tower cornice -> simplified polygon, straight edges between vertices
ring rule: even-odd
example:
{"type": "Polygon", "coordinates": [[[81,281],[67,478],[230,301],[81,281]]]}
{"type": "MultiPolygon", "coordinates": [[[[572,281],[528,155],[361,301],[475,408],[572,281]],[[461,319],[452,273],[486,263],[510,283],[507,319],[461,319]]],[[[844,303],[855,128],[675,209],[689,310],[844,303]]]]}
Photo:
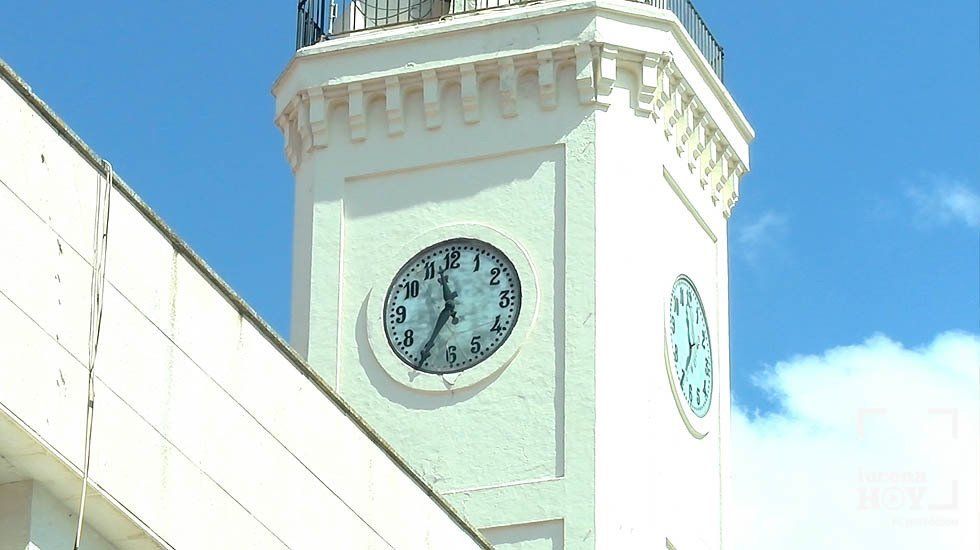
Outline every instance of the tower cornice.
{"type": "MultiPolygon", "coordinates": [[[[748,143],[754,139],[755,132],[722,82],[674,13],[648,4],[626,0],[551,0],[546,2],[509,6],[505,9],[482,10],[446,16],[438,20],[358,32],[323,41],[297,51],[273,85],[272,92],[277,98],[277,117],[284,105],[282,95],[291,97],[296,86],[305,87],[312,83],[296,83],[295,71],[300,66],[325,57],[335,59],[337,55],[356,57],[364,55],[364,49],[398,48],[409,42],[423,41],[437,37],[442,41],[448,33],[455,35],[477,32],[488,26],[505,26],[537,20],[566,20],[579,19],[581,23],[577,40],[568,40],[568,32],[562,32],[559,40],[549,42],[538,27],[542,49],[579,42],[616,43],[624,38],[626,47],[650,49],[596,21],[600,17],[612,21],[620,21],[668,30],[682,51],[691,63],[685,69],[696,73],[729,116],[741,138],[748,143]]],[[[379,68],[375,66],[354,67],[338,64],[332,70],[326,66],[321,83],[328,85],[332,82],[364,78],[379,68]]],[[[512,48],[503,48],[494,53],[506,55],[535,49],[517,46],[511,43],[512,48]]],[[[450,62],[434,54],[431,61],[415,65],[420,69],[450,62]]],[[[462,52],[445,52],[448,57],[457,60],[467,55],[462,52]]],[[[473,52],[469,57],[476,59],[483,57],[485,52],[473,52]]],[[[655,48],[650,51],[662,51],[666,48],[655,48]]]]}
{"type": "Polygon", "coordinates": [[[737,133],[732,140],[730,121],[716,107],[713,112],[698,92],[699,83],[686,78],[679,60],[670,52],[646,52],[610,43],[583,42],[569,45],[547,45],[509,53],[489,53],[482,56],[399,67],[348,78],[329,79],[324,83],[298,90],[281,109],[275,121],[285,136],[285,154],[294,172],[307,155],[341,141],[358,142],[381,139],[396,139],[406,136],[405,116],[406,102],[418,101],[425,120],[423,132],[440,131],[447,116],[458,117],[468,125],[478,125],[487,114],[479,108],[482,101],[499,104],[498,116],[506,119],[521,116],[518,107],[518,76],[533,73],[537,107],[543,111],[555,110],[558,101],[574,101],[587,108],[606,109],[614,97],[635,97],[634,113],[654,125],[673,153],[715,205],[727,218],[738,200],[740,179],[748,172],[747,143],[737,133]],[[576,90],[557,93],[557,72],[564,68],[574,68],[576,90]],[[378,128],[369,128],[367,106],[374,101],[384,102],[385,116],[378,128]],[[445,102],[443,91],[448,86],[458,86],[461,101],[445,102]],[[613,96],[614,87],[631,89],[629,96],[613,96]],[[492,79],[499,83],[489,90],[480,84],[492,79]],[[338,109],[343,113],[340,119],[330,114],[338,109]]]}

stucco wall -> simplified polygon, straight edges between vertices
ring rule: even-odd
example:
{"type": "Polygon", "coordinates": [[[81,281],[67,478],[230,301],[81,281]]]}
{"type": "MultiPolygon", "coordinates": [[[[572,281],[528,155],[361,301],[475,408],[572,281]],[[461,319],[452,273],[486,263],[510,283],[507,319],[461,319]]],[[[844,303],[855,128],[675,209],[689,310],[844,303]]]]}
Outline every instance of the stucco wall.
{"type": "MultiPolygon", "coordinates": [[[[97,509],[92,512],[93,527],[119,547],[228,548],[475,548],[479,545],[460,525],[460,521],[431,497],[355,420],[353,415],[226,287],[119,182],[112,188],[104,314],[97,361],[91,481],[99,502],[138,527],[143,536],[126,533],[97,509]]],[[[27,468],[54,457],[67,473],[78,475],[83,459],[87,377],[86,367],[96,187],[103,175],[28,102],[4,65],[0,97],[0,218],[2,224],[0,284],[0,414],[42,446],[44,453],[2,449],[8,459],[27,468]]],[[[69,504],[81,481],[54,474],[47,476],[56,496],[69,504]]]]}

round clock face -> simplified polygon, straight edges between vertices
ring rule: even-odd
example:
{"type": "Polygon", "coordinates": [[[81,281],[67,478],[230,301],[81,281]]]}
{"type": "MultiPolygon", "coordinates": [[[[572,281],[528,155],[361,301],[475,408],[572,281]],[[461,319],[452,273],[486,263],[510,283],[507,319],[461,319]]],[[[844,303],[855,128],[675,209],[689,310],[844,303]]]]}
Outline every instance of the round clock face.
{"type": "Polygon", "coordinates": [[[702,418],[707,414],[711,403],[713,376],[713,367],[710,337],[702,303],[694,284],[684,275],[676,280],[671,293],[668,315],[668,352],[672,361],[677,384],[690,409],[697,417],[702,418]]]}
{"type": "Polygon", "coordinates": [[[390,285],[385,300],[384,326],[389,345],[401,360],[416,370],[434,374],[447,374],[463,371],[476,365],[490,356],[506,341],[515,326],[521,307],[521,285],[515,266],[500,250],[480,240],[459,238],[438,243],[420,252],[404,265],[390,285]]]}

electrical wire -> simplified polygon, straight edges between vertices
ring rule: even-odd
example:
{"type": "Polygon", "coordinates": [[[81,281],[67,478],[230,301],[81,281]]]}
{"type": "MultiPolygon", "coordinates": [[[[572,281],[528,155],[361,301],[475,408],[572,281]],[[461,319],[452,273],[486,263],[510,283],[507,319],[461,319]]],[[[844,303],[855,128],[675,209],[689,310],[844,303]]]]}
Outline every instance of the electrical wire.
{"type": "Polygon", "coordinates": [[[99,177],[96,201],[94,239],[94,253],[91,286],[91,297],[88,350],[88,393],[85,434],[83,475],[80,500],[78,509],[76,534],[74,544],[74,550],[79,550],[81,539],[90,470],[95,391],[95,380],[94,371],[102,320],[107,253],[108,227],[111,191],[113,178],[113,169],[108,161],[102,160],[106,177],[105,182],[99,177]]]}

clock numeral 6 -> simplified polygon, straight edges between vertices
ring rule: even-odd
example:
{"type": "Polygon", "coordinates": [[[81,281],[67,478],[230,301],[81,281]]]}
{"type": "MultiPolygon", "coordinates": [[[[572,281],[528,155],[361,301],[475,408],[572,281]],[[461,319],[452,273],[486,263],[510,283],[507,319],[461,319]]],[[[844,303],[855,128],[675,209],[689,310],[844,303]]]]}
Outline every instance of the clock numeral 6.
{"type": "Polygon", "coordinates": [[[407,315],[407,311],[405,306],[398,306],[395,311],[396,314],[395,321],[400,324],[406,320],[407,315]]]}
{"type": "Polygon", "coordinates": [[[452,363],[456,362],[457,358],[456,350],[457,350],[456,346],[451,345],[446,348],[446,360],[448,363],[452,363]]]}
{"type": "Polygon", "coordinates": [[[482,348],[480,342],[481,337],[479,335],[475,335],[471,340],[470,352],[475,354],[480,352],[482,348]]]}

